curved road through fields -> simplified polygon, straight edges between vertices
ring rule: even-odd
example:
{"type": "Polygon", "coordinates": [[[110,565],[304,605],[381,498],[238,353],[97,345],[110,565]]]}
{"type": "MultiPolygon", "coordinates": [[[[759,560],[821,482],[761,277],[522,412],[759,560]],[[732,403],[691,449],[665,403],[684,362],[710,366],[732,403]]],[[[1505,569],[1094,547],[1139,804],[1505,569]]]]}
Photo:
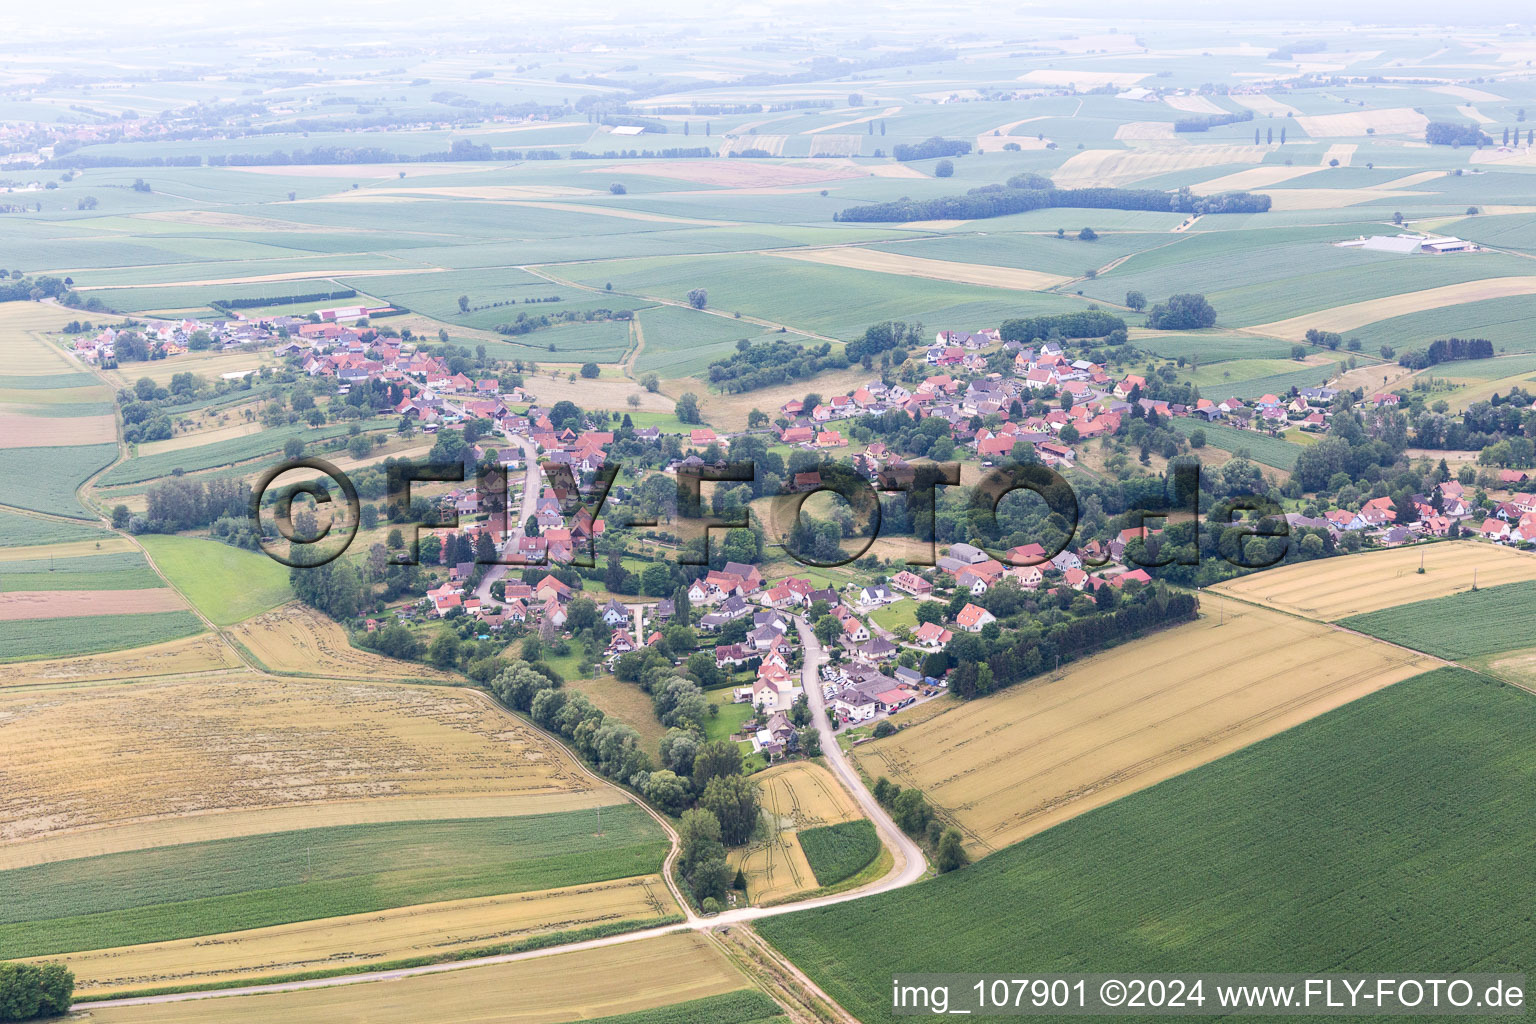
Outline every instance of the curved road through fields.
{"type": "MultiPolygon", "coordinates": [[[[231,996],[277,993],[388,980],[514,962],[639,941],[684,930],[707,930],[855,900],[913,884],[926,874],[927,862],[919,846],[896,826],[888,813],[874,799],[838,745],[823,699],[819,671],[828,658],[807,622],[795,620],[805,654],[802,678],[827,763],[871,820],[895,859],[894,867],[885,877],[858,889],[799,902],[768,907],[747,907],[704,918],[697,916],[679,899],[688,920],[682,923],[534,950],[445,963],[310,980],[79,1003],[71,1009],[84,1012],[94,1007],[142,1005],[231,996]]],[[[671,887],[670,869],[678,851],[675,832],[672,850],[664,867],[671,887]]],[[[525,480],[537,482],[532,469],[525,480]]]]}

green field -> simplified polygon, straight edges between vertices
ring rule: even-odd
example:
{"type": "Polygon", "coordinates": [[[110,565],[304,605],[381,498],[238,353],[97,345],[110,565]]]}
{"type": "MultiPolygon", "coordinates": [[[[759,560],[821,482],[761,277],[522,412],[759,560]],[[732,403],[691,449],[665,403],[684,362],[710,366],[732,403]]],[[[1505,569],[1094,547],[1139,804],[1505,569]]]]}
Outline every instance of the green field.
{"type": "Polygon", "coordinates": [[[83,590],[145,590],[163,587],[163,580],[151,569],[140,552],[128,551],[63,558],[40,558],[17,561],[0,562],[0,592],[83,590]]]}
{"type": "Polygon", "coordinates": [[[1290,471],[1294,466],[1301,447],[1290,442],[1254,431],[1236,428],[1217,423],[1204,423],[1191,418],[1173,418],[1169,420],[1171,427],[1188,437],[1196,428],[1205,432],[1207,446],[1230,452],[1246,450],[1254,461],[1276,468],[1290,471]]]}
{"type": "Polygon", "coordinates": [[[0,908],[0,959],[106,947],[239,930],[460,898],[546,889],[658,872],[669,845],[663,832],[646,812],[631,803],[603,809],[602,836],[594,835],[593,810],[517,817],[392,823],[303,830],[128,852],[0,872],[8,898],[0,908]]]}
{"type": "Polygon", "coordinates": [[[610,281],[617,292],[682,301],[692,288],[706,288],[709,308],[759,317],[844,341],[858,336],[871,324],[890,319],[919,319],[928,324],[985,324],[1005,317],[1079,310],[1084,305],[1065,296],[988,288],[803,262],[756,254],[726,254],[705,258],[685,257],[606,261],[549,268],[558,276],[601,289],[610,281]]]}
{"type": "Polygon", "coordinates": [[[892,604],[886,605],[871,614],[870,618],[885,629],[893,631],[903,626],[914,629],[917,625],[916,612],[917,601],[904,599],[892,604]]]}
{"type": "Polygon", "coordinates": [[[1536,633],[1536,583],[1521,582],[1469,591],[1354,616],[1339,621],[1345,627],[1452,661],[1531,646],[1536,633]]]}
{"type": "Polygon", "coordinates": [[[1077,818],[962,870],[869,899],[760,921],[757,928],[856,1017],[867,1022],[890,1022],[888,978],[900,972],[1017,972],[1021,963],[1063,972],[1138,971],[1368,971],[1411,962],[1417,970],[1529,970],[1536,945],[1536,873],[1529,869],[1536,828],[1531,802],[1536,777],[1536,697],[1461,669],[1441,669],[1389,687],[1288,732],[1077,818]]]}
{"type": "Polygon", "coordinates": [[[144,482],[169,475],[178,469],[188,473],[235,464],[281,452],[288,438],[297,438],[306,444],[306,455],[318,451],[318,442],[347,437],[352,423],[358,423],[364,431],[385,429],[395,424],[382,420],[360,420],[327,424],[317,428],[301,423],[263,430],[259,433],[198,446],[132,458],[115,467],[98,481],[103,487],[144,482]]]}
{"type": "Polygon", "coordinates": [[[1320,386],[1337,373],[1337,365],[1333,363],[1307,366],[1291,360],[1257,359],[1240,359],[1201,366],[1197,372],[1180,376],[1180,380],[1188,380],[1198,385],[1203,396],[1218,401],[1230,397],[1253,399],[1268,394],[1283,396],[1292,388],[1320,386]]]}
{"type": "Polygon", "coordinates": [[[93,519],[92,514],[77,500],[76,491],[86,479],[112,462],[119,452],[116,444],[4,449],[5,472],[0,476],[0,504],[78,519],[93,519]]]}
{"type": "Polygon", "coordinates": [[[0,509],[0,547],[20,547],[76,541],[102,540],[111,536],[105,530],[79,522],[69,522],[26,515],[0,509]]]}
{"type": "Polygon", "coordinates": [[[212,540],[191,537],[145,534],[139,539],[166,577],[204,614],[219,626],[231,625],[277,606],[292,598],[288,568],[261,553],[241,549],[212,540]]]}
{"type": "Polygon", "coordinates": [[[25,375],[0,375],[0,389],[40,390],[67,389],[94,386],[100,383],[92,374],[81,372],[66,372],[68,373],[25,375]]]}
{"type": "Polygon", "coordinates": [[[1292,343],[1279,340],[1246,335],[1226,335],[1214,331],[1209,334],[1156,333],[1134,338],[1129,345],[1141,352],[1173,360],[1183,358],[1196,361],[1200,367],[1232,360],[1265,359],[1289,359],[1292,343]]]}
{"type": "Polygon", "coordinates": [[[203,631],[203,623],[190,611],[163,612],[63,618],[31,619],[7,622],[0,634],[0,662],[81,655],[150,645],[192,635],[203,631]]]}
{"type": "Polygon", "coordinates": [[[743,990],[647,1010],[606,1017],[589,1019],[587,1024],[777,1024],[789,1021],[775,1001],[760,990],[754,989],[743,990]]]}
{"type": "Polygon", "coordinates": [[[1433,340],[1452,337],[1489,339],[1500,353],[1536,353],[1536,310],[1528,296],[1517,296],[1460,304],[1382,320],[1350,331],[1348,335],[1360,337],[1366,351],[1373,351],[1383,344],[1391,345],[1399,352],[1425,347],[1433,340]]]}
{"type": "Polygon", "coordinates": [[[646,345],[636,358],[634,368],[637,373],[652,371],[669,378],[702,373],[711,361],[725,357],[734,352],[738,340],[744,338],[757,342],[770,337],[770,332],[755,324],[677,306],[659,305],[645,309],[637,316],[644,335],[646,345]]]}
{"type": "Polygon", "coordinates": [[[815,828],[798,832],[797,837],[819,885],[830,886],[849,878],[861,871],[880,854],[881,843],[873,824],[866,818],[834,825],[815,828]]]}

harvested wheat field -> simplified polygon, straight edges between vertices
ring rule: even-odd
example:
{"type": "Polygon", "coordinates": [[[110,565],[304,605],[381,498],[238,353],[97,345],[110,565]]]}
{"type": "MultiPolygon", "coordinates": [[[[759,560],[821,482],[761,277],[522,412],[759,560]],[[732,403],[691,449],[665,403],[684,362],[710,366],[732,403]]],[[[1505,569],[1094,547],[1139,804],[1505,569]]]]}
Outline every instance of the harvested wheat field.
{"type": "Polygon", "coordinates": [[[115,442],[116,438],[116,419],[112,414],[69,417],[34,416],[23,413],[0,412],[0,448],[72,446],[115,442]]]}
{"type": "Polygon", "coordinates": [[[215,935],[37,958],[37,962],[63,961],[77,974],[77,991],[96,995],[150,987],[204,984],[242,980],[258,983],[266,976],[382,963],[520,941],[539,934],[628,921],[650,921],[680,912],[659,874],[546,890],[440,902],[215,935]]]}
{"type": "Polygon", "coordinates": [[[830,132],[844,128],[865,123],[880,118],[889,118],[900,112],[902,107],[898,105],[886,108],[883,112],[874,113],[805,130],[799,134],[806,135],[813,135],[830,132]]]}
{"type": "Polygon", "coordinates": [[[958,283],[1027,291],[1044,290],[1066,282],[1069,278],[1044,272],[1005,267],[922,258],[898,253],[852,247],[809,250],[776,250],[771,254],[785,258],[861,270],[926,278],[958,283]]]}
{"type": "Polygon", "coordinates": [[[1447,172],[1443,171],[1424,171],[1411,174],[1382,183],[1374,187],[1383,190],[1407,189],[1445,176],[1447,172]]]}
{"type": "Polygon", "coordinates": [[[186,610],[187,605],[174,590],[163,588],[142,590],[72,591],[20,591],[0,593],[0,621],[16,621],[38,619],[145,613],[186,610]]]}
{"type": "Polygon", "coordinates": [[[1427,310],[1497,298],[1536,294],[1536,275],[1493,278],[1443,286],[1353,303],[1249,328],[1250,332],[1298,341],[1302,340],[1308,328],[1344,332],[1381,320],[1427,310]]]}
{"type": "Polygon", "coordinates": [[[546,376],[525,376],[524,390],[533,395],[543,404],[553,405],[564,399],[582,403],[582,408],[633,410],[670,413],[675,409],[676,399],[663,394],[649,392],[636,382],[627,380],[599,380],[579,379],[573,383],[562,375],[554,378],[546,376]],[[640,399],[639,406],[630,406],[628,400],[632,394],[640,399]]]}
{"type": "Polygon", "coordinates": [[[742,153],[748,150],[756,150],[769,156],[780,156],[789,137],[785,135],[767,134],[745,135],[732,139],[727,139],[719,145],[718,156],[726,157],[733,153],[742,153]]]}
{"type": "Polygon", "coordinates": [[[147,377],[162,385],[168,385],[172,377],[179,373],[190,372],[209,379],[214,379],[226,373],[253,371],[264,365],[276,364],[277,358],[269,351],[258,350],[246,352],[234,350],[227,353],[219,352],[191,353],[171,359],[156,360],[148,363],[133,363],[124,368],[105,371],[108,377],[115,380],[119,387],[131,387],[140,377],[147,377]]]}
{"type": "MultiPolygon", "coordinates": [[[[59,331],[72,319],[67,308],[28,302],[10,302],[0,305],[0,337],[4,338],[5,361],[4,374],[21,376],[56,374],[81,370],[80,363],[43,337],[43,333],[59,331]]],[[[83,399],[71,398],[74,402],[83,399]]]]}
{"type": "Polygon", "coordinates": [[[1478,588],[1536,579],[1536,557],[1506,547],[1469,541],[1417,545],[1289,565],[1218,584],[1213,589],[1240,599],[1315,619],[1333,621],[1354,615],[1457,593],[1471,588],[1475,571],[1478,588]],[[1422,561],[1425,573],[1417,573],[1422,561]]]}
{"type": "Polygon", "coordinates": [[[0,842],[26,840],[189,815],[412,797],[510,797],[590,791],[600,785],[573,763],[562,748],[497,708],[480,692],[454,688],[245,675],[63,690],[41,687],[0,692],[0,747],[8,753],[0,768],[0,842]]]}
{"type": "Polygon", "coordinates": [[[1340,630],[1207,594],[1203,597],[1201,618],[1071,665],[1060,673],[964,704],[922,724],[856,748],[854,757],[870,777],[886,776],[903,786],[918,785],[945,818],[960,826],[972,854],[990,853],[1091,809],[1225,755],[1439,663],[1434,659],[1340,630]]]}
{"type": "Polygon", "coordinates": [[[1233,94],[1228,97],[1240,105],[1254,110],[1256,114],[1282,118],[1288,115],[1300,114],[1299,110],[1291,105],[1266,94],[1233,94]]]}
{"type": "Polygon", "coordinates": [[[1227,114],[1227,110],[1206,97],[1197,95],[1188,95],[1184,96],[1164,96],[1164,101],[1169,107],[1182,112],[1210,114],[1227,114]]]}
{"type": "Polygon", "coordinates": [[[80,556],[139,550],[135,544],[126,537],[103,530],[100,541],[85,540],[51,544],[45,544],[11,547],[0,547],[0,566],[9,561],[26,561],[49,557],[64,559],[80,556]]]}
{"type": "Polygon", "coordinates": [[[396,660],[352,647],[343,629],[331,619],[301,603],[290,603],[229,628],[229,635],[245,648],[266,669],[275,673],[387,680],[451,679],[446,674],[424,665],[396,660]]]}
{"type": "Polygon", "coordinates": [[[1291,166],[1263,165],[1196,183],[1190,186],[1191,190],[1200,195],[1231,191],[1244,191],[1265,188],[1318,172],[1318,168],[1311,166],[1291,166]]]}
{"type": "Polygon", "coordinates": [[[211,633],[149,646],[103,654],[0,665],[0,687],[125,680],[144,677],[177,675],[234,670],[244,666],[229,645],[211,633]]]}
{"type": "Polygon", "coordinates": [[[800,830],[852,821],[863,816],[845,790],[825,768],[807,761],[769,768],[753,777],[761,785],[762,809],[770,827],[770,837],[733,852],[728,860],[746,874],[748,899],[758,906],[784,901],[819,886],[796,836],[800,830]]]}
{"type": "Polygon", "coordinates": [[[1315,138],[1365,136],[1372,128],[1377,135],[1398,134],[1422,135],[1429,118],[1411,108],[1389,108],[1333,114],[1296,116],[1291,120],[1308,135],[1315,138]]]}
{"type": "Polygon", "coordinates": [[[1148,147],[1126,150],[1088,150],[1075,154],[1050,175],[1057,186],[1063,188],[1077,188],[1120,185],[1150,177],[1191,169],[1229,164],[1258,164],[1268,150],[1263,147],[1228,145],[1206,145],[1159,148],[1148,147]]]}
{"type": "Polygon", "coordinates": [[[1292,189],[1278,188],[1267,193],[1272,197],[1272,211],[1297,211],[1341,209],[1367,202],[1388,198],[1428,195],[1430,193],[1411,191],[1386,192],[1379,188],[1368,187],[1364,188],[1298,188],[1292,189]]]}
{"type": "Polygon", "coordinates": [[[1172,121],[1137,121],[1120,124],[1115,131],[1114,138],[1118,141],[1149,141],[1172,142],[1177,139],[1172,121]]]}
{"type": "Polygon", "coordinates": [[[207,429],[188,431],[163,440],[138,443],[137,456],[144,457],[170,451],[176,451],[257,434],[267,428],[259,420],[212,426],[207,429]]]}
{"type": "Polygon", "coordinates": [[[1320,166],[1330,166],[1332,161],[1337,160],[1339,166],[1349,166],[1358,147],[1354,144],[1346,143],[1337,143],[1331,145],[1324,153],[1320,160],[1320,166]]]}
{"type": "Polygon", "coordinates": [[[1466,86],[1453,85],[1427,86],[1430,91],[1459,98],[1473,102],[1482,102],[1499,103],[1506,102],[1506,98],[1486,91],[1466,86]]]}
{"type": "Polygon", "coordinates": [[[384,982],[372,982],[271,995],[91,1009],[92,1024],[268,1024],[275,1020],[342,1024],[419,1024],[424,1018],[470,1024],[544,1024],[625,1014],[750,988],[751,984],[708,938],[688,931],[637,941],[554,955],[534,955],[516,962],[453,970],[384,982]]]}
{"type": "Polygon", "coordinates": [[[1048,141],[1037,137],[1040,133],[1011,136],[1010,133],[1019,126],[1036,121],[1047,119],[1042,115],[1020,119],[1000,125],[993,129],[979,134],[976,138],[977,153],[1000,152],[1011,142],[1023,149],[1045,149],[1048,141]]]}

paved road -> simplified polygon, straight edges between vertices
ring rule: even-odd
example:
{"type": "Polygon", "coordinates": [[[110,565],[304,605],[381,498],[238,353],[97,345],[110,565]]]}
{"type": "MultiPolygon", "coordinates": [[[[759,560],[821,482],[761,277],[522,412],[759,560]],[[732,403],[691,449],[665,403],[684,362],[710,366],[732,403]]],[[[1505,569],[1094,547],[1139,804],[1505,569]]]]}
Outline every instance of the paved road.
{"type": "MultiPolygon", "coordinates": [[[[238,995],[256,995],[373,982],[532,959],[564,953],[634,942],[686,930],[706,930],[856,900],[911,884],[923,878],[928,866],[919,846],[901,831],[868,791],[836,741],[821,693],[819,670],[826,660],[825,652],[806,622],[795,620],[805,652],[803,680],[827,764],[849,790],[878,829],[896,864],[886,876],[862,888],[801,902],[768,907],[746,907],[703,919],[685,908],[687,922],[531,951],[439,964],[304,981],[251,986],[213,991],[176,993],[78,1004],[73,1010],[82,1011],[98,1007],[152,1004],[238,995]]],[[[673,849],[666,864],[670,883],[670,867],[678,852],[674,833],[673,849]]]]}
{"type": "MultiPolygon", "coordinates": [[[[537,457],[537,447],[531,440],[513,438],[522,448],[525,459],[521,501],[515,522],[510,520],[512,515],[510,505],[508,510],[510,533],[509,546],[514,547],[523,536],[524,524],[534,508],[541,492],[542,472],[537,457]]],[[[497,601],[491,594],[491,586],[504,577],[511,566],[496,563],[487,569],[473,595],[487,606],[501,606],[502,602],[497,601]]]]}

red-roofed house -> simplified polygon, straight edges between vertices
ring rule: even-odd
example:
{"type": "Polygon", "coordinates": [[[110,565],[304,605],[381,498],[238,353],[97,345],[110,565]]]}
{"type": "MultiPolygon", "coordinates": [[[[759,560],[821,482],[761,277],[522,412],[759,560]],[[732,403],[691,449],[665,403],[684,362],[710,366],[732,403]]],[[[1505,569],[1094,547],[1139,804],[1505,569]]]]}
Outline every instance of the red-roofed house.
{"type": "Polygon", "coordinates": [[[967,602],[956,617],[956,624],[963,630],[973,633],[979,633],[985,625],[996,621],[996,617],[982,607],[967,602]]]}

